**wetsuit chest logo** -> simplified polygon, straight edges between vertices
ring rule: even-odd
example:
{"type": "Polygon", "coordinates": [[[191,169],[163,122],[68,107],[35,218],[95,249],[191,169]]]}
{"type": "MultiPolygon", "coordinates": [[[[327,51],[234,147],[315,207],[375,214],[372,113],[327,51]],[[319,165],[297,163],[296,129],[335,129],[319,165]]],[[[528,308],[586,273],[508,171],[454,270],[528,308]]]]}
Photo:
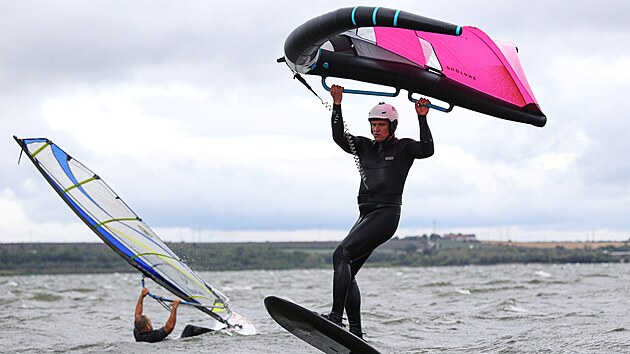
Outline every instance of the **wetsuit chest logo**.
{"type": "Polygon", "coordinates": [[[390,161],[394,160],[394,156],[386,156],[385,159],[385,161],[390,161]]]}

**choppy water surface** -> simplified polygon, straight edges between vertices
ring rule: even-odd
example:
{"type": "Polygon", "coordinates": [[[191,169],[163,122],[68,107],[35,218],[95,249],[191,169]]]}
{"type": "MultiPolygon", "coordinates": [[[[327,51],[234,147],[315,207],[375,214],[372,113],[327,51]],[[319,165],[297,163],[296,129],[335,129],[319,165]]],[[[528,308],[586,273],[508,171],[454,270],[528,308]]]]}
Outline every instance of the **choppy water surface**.
{"type": "MultiPolygon", "coordinates": [[[[363,296],[364,328],[369,342],[385,353],[630,353],[630,264],[598,264],[594,265],[513,265],[421,268],[365,268],[359,273],[358,280],[363,296]]],[[[263,300],[267,295],[286,297],[316,311],[323,312],[329,310],[331,293],[331,270],[298,270],[290,271],[201,272],[205,280],[232,298],[233,308],[256,324],[259,334],[252,336],[231,335],[221,331],[183,340],[177,338],[187,323],[210,326],[207,316],[195,309],[180,307],[177,325],[169,340],[157,344],[135,343],[132,334],[133,313],[140,290],[140,275],[135,273],[92,275],[64,275],[0,277],[0,352],[47,352],[208,353],[318,353],[314,349],[286,332],[273,321],[264,309],[263,300]]],[[[148,297],[145,301],[145,312],[161,327],[169,313],[148,297]]],[[[162,292],[158,287],[149,285],[154,292],[162,292]]]]}

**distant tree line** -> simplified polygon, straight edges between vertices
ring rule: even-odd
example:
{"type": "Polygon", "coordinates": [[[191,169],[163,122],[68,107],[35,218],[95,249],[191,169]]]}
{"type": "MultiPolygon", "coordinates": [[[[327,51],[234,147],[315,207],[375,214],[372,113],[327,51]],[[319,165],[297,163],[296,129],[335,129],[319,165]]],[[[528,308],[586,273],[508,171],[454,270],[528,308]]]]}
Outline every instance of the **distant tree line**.
{"type": "MultiPolygon", "coordinates": [[[[570,249],[562,247],[548,248],[531,248],[506,245],[496,245],[479,242],[464,242],[440,240],[428,243],[426,239],[393,240],[376,250],[365,266],[410,266],[414,267],[472,265],[491,265],[505,263],[592,263],[619,262],[609,254],[613,251],[629,251],[628,247],[618,248],[591,248],[587,247],[570,249]]],[[[200,271],[219,271],[265,269],[302,269],[330,267],[332,255],[336,242],[305,242],[289,243],[172,243],[168,245],[193,269],[200,271]]],[[[106,245],[101,243],[19,243],[15,244],[0,244],[0,275],[26,274],[130,272],[134,269],[106,245]]]]}

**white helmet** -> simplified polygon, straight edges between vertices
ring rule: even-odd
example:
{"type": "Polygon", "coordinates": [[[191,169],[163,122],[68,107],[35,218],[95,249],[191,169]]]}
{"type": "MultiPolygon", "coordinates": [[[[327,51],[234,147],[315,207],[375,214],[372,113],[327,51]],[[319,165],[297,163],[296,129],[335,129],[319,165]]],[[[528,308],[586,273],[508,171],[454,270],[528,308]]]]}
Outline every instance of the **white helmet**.
{"type": "Polygon", "coordinates": [[[373,107],[370,111],[368,115],[368,120],[370,121],[373,119],[384,119],[389,120],[389,136],[393,135],[396,130],[398,123],[398,113],[394,106],[381,102],[379,104],[373,107]]]}
{"type": "Polygon", "coordinates": [[[386,119],[390,121],[390,122],[394,122],[398,120],[398,113],[394,106],[382,102],[377,105],[371,109],[368,115],[368,120],[375,119],[386,119]]]}

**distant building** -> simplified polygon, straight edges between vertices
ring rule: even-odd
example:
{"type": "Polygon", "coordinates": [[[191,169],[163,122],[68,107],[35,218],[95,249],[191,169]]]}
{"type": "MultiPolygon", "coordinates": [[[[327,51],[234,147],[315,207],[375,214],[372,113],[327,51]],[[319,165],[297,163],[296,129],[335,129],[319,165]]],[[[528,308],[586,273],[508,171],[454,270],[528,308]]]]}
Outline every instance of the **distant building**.
{"type": "Polygon", "coordinates": [[[463,234],[459,233],[457,234],[451,233],[447,233],[449,234],[444,234],[442,237],[447,240],[459,241],[468,242],[477,242],[477,240],[475,234],[463,234]]]}

